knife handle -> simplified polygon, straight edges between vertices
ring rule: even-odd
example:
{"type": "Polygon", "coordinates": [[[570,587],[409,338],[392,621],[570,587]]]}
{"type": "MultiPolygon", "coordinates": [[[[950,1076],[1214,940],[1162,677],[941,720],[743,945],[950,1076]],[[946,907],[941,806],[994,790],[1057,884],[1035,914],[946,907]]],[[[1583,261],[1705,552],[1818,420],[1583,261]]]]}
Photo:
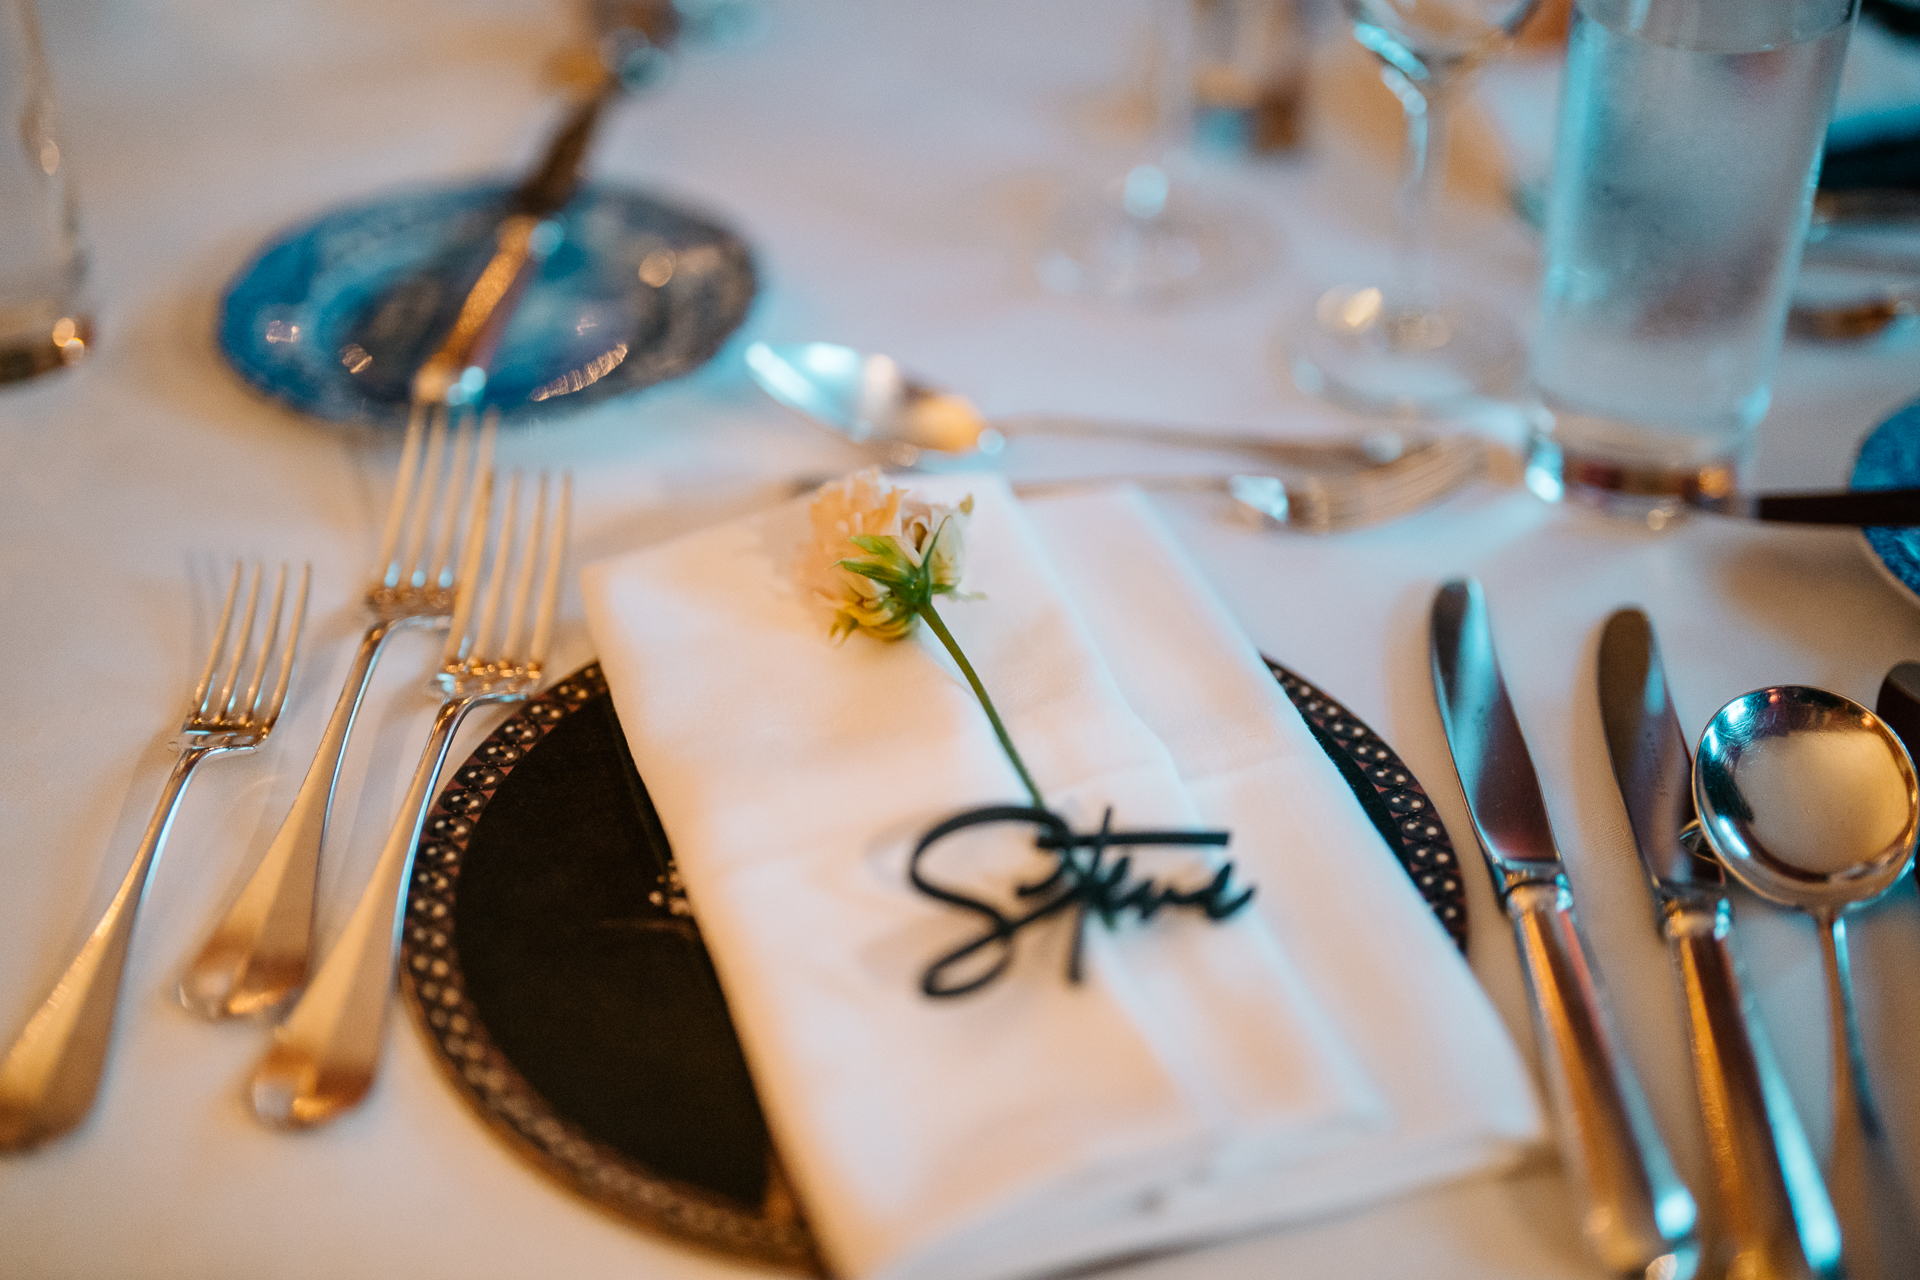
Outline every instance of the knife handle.
{"type": "Polygon", "coordinates": [[[1731,907],[1723,900],[1667,903],[1661,923],[1680,976],[1689,1017],[1695,1081],[1706,1129],[1723,1236],[1720,1252],[1728,1274],[1760,1280],[1827,1280],[1840,1274],[1840,1229],[1825,1183],[1761,1026],[1748,1018],[1727,938],[1731,927],[1731,907]]]}
{"type": "Polygon", "coordinates": [[[1583,1235],[1591,1251],[1613,1276],[1692,1276],[1698,1262],[1695,1202],[1674,1170],[1632,1069],[1618,1054],[1586,956],[1575,931],[1570,892],[1563,878],[1515,885],[1504,901],[1521,954],[1563,1151],[1578,1196],[1583,1235]]]}
{"type": "Polygon", "coordinates": [[[535,235],[542,219],[530,214],[510,214],[497,228],[494,252],[467,293],[448,336],[416,371],[412,388],[413,399],[428,403],[447,403],[470,366],[486,369],[524,290],[545,259],[535,251],[535,235]]]}

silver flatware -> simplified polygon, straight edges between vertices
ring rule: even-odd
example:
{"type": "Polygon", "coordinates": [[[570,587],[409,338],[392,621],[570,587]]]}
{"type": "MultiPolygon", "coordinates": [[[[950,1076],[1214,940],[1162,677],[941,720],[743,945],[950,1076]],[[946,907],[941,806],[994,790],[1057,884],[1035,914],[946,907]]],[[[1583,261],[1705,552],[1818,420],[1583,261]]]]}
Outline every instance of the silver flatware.
{"type": "Polygon", "coordinates": [[[1755,494],[1738,492],[1718,497],[1696,495],[1685,500],[1692,508],[1710,513],[1773,522],[1863,527],[1920,525],[1920,488],[1763,493],[1755,494]]]}
{"type": "Polygon", "coordinates": [[[1434,506],[1484,474],[1487,450],[1476,437],[1456,436],[1436,440],[1393,461],[1358,470],[1285,477],[1253,475],[1211,476],[1146,475],[1102,478],[1096,481],[1032,482],[1014,484],[1015,491],[1024,497],[1099,484],[1132,483],[1152,492],[1222,492],[1246,511],[1292,531],[1330,535],[1389,522],[1434,506]]]}
{"type": "Polygon", "coordinates": [[[215,637],[180,731],[179,754],[132,863],[107,910],[48,997],[0,1063],[0,1150],[23,1150],[43,1143],[77,1126],[91,1108],[103,1075],[135,920],[194,770],[206,758],[255,750],[273,730],[291,682],[307,601],[310,567],[302,568],[289,619],[286,615],[288,569],[283,563],[274,581],[270,606],[259,614],[263,569],[256,563],[249,578],[236,563],[215,637]],[[243,580],[249,585],[237,609],[243,580]]]}
{"type": "Polygon", "coordinates": [[[1801,277],[1788,313],[1788,331],[1802,337],[1831,342],[1864,341],[1920,314],[1920,290],[1914,282],[1920,263],[1912,248],[1912,229],[1920,226],[1920,192],[1897,189],[1860,189],[1817,193],[1801,265],[1801,277]],[[1836,284],[1844,296],[1834,297],[1836,284]],[[1885,233],[1897,233],[1890,242],[1885,233]]]}
{"type": "Polygon", "coordinates": [[[1847,1274],[1854,1280],[1890,1280],[1911,1275],[1920,1253],[1920,1229],[1871,1088],[1858,1022],[1848,956],[1844,913],[1885,893],[1908,868],[1920,828],[1920,796],[1911,759],[1893,732],[1867,709],[1839,695],[1798,685],[1757,690],[1727,703],[1711,720],[1701,740],[1693,775],[1694,798],[1707,839],[1727,869],[1757,894],[1808,913],[1818,922],[1828,994],[1834,1139],[1826,1179],[1841,1226],[1847,1274]]]}
{"type": "Polygon", "coordinates": [[[1795,301],[1789,308],[1787,324],[1789,331],[1797,336],[1827,342],[1855,342],[1875,337],[1896,325],[1920,316],[1920,290],[1886,288],[1846,302],[1795,301]]]}
{"type": "Polygon", "coordinates": [[[327,1123],[360,1103],[372,1087],[378,1067],[415,850],[455,732],[468,714],[481,706],[524,702],[539,684],[555,616],[570,507],[571,476],[561,477],[557,501],[550,502],[549,481],[542,476],[532,514],[521,531],[518,475],[510,485],[483,590],[482,572],[492,500],[491,474],[483,476],[465,541],[454,614],[436,683],[443,698],[429,738],[367,887],[340,937],[283,1024],[253,1075],[251,1095],[256,1115],[276,1127],[303,1128],[327,1123]]]}
{"type": "Polygon", "coordinates": [[[1010,437],[1041,436],[1123,440],[1193,449],[1235,452],[1259,458],[1275,467],[1320,469],[1361,468],[1391,461],[1417,449],[1424,441],[1386,430],[1356,439],[1284,440],[1253,434],[1084,419],[1060,415],[1030,415],[987,418],[968,399],[906,377],[891,358],[829,343],[755,344],[748,348],[745,359],[750,376],[776,401],[856,443],[868,446],[884,464],[905,467],[1000,453],[1010,437]]]}
{"type": "Polygon", "coordinates": [[[1535,772],[1501,674],[1481,587],[1470,578],[1443,585],[1432,606],[1430,639],[1433,681],[1443,726],[1498,897],[1514,928],[1546,1069],[1560,1143],[1576,1193],[1585,1243],[1610,1275],[1685,1280],[1699,1265],[1695,1201],[1675,1172],[1631,1065],[1616,1047],[1618,1041],[1576,929],[1571,894],[1535,772]]]}
{"type": "Polygon", "coordinates": [[[316,880],[344,750],[385,642],[404,628],[445,626],[454,609],[454,571],[462,553],[468,507],[482,477],[489,476],[496,428],[492,413],[476,434],[472,415],[450,435],[446,412],[435,409],[429,430],[425,406],[415,404],[365,603],[375,619],[365,632],[314,757],[288,815],[252,876],[192,961],[176,987],[182,1006],[211,1020],[260,1014],[279,1008],[305,985],[309,970],[316,880]]]}
{"type": "MultiPolygon", "coordinates": [[[[1195,475],[1160,473],[1095,475],[1060,480],[1015,482],[1011,488],[1020,497],[1044,497],[1130,484],[1148,491],[1216,494],[1231,499],[1236,509],[1249,517],[1300,532],[1332,534],[1388,522],[1433,506],[1480,476],[1486,468],[1486,448],[1476,437],[1458,436],[1439,439],[1394,461],[1359,470],[1286,477],[1255,475],[1195,475]]],[[[792,480],[788,491],[795,496],[811,492],[832,477],[813,475],[792,480]]]]}
{"type": "Polygon", "coordinates": [[[529,173],[508,197],[506,213],[494,231],[494,252],[467,293],[445,338],[414,373],[410,396],[416,404],[477,404],[485,387],[493,357],[527,285],[563,238],[560,226],[553,221],[580,188],[587,154],[605,110],[629,89],[655,79],[678,29],[677,9],[670,3],[602,3],[591,11],[601,43],[601,62],[583,98],[572,108],[529,173]]]}
{"type": "Polygon", "coordinates": [[[1602,634],[1598,665],[1599,700],[1609,754],[1656,904],[1656,925],[1667,940],[1687,1007],[1695,1087],[1701,1106],[1720,1219],[1720,1236],[1707,1249],[1714,1272],[1753,1280],[1827,1280],[1840,1274],[1840,1229],[1803,1128],[1764,1032],[1744,1001],[1729,940],[1733,921],[1723,867],[1701,845],[1692,796],[1692,763],[1650,621],[1637,609],[1613,613],[1602,634]]]}

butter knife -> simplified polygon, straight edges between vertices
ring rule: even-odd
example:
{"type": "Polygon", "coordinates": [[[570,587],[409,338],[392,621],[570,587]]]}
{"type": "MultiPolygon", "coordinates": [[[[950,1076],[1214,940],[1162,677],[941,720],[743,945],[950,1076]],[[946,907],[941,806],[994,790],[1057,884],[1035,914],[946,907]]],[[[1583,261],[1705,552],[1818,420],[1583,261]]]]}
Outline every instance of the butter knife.
{"type": "Polygon", "coordinates": [[[1695,820],[1689,750],[1669,690],[1652,626],[1644,613],[1630,608],[1611,615],[1601,637],[1598,667],[1599,702],[1612,766],[1656,900],[1658,925],[1668,942],[1685,997],[1696,1088],[1706,1128],[1723,1237],[1714,1250],[1727,1274],[1759,1280],[1825,1280],[1840,1274],[1840,1228],[1817,1163],[1761,1026],[1747,1015],[1728,941],[1732,921],[1724,870],[1700,845],[1695,820]]]}
{"type": "Polygon", "coordinates": [[[450,330],[413,375],[410,398],[421,404],[478,404],[498,346],[524,292],[563,236],[553,220],[571,201],[581,186],[586,155],[605,110],[632,84],[643,84],[656,76],[679,29],[675,7],[657,0],[636,0],[632,3],[595,5],[594,16],[600,30],[603,60],[590,91],[573,107],[531,172],[507,198],[506,213],[495,230],[493,253],[466,294],[450,330]]]}
{"type": "Polygon", "coordinates": [[[1570,891],[1535,772],[1499,669],[1482,589],[1470,578],[1442,586],[1432,606],[1430,639],[1433,679],[1439,711],[1476,833],[1485,852],[1497,897],[1510,919],[1520,951],[1562,1149],[1578,1197],[1584,1240],[1592,1253],[1614,1276],[1686,1280],[1699,1266],[1695,1201],[1674,1170],[1637,1080],[1622,1054],[1576,930],[1570,891]]]}

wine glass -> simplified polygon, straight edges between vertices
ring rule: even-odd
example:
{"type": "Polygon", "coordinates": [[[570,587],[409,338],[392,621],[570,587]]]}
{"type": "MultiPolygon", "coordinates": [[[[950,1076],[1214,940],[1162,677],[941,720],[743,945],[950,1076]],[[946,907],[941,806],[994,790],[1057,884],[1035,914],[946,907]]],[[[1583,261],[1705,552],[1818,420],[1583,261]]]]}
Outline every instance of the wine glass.
{"type": "Polygon", "coordinates": [[[1382,78],[1402,104],[1407,126],[1405,174],[1397,197],[1398,265],[1390,284],[1339,285],[1320,296],[1294,341],[1294,372],[1302,388],[1365,410],[1410,413],[1435,410],[1499,388],[1520,369],[1523,352],[1517,332],[1502,316],[1470,301],[1444,293],[1435,282],[1431,236],[1432,208],[1443,168],[1448,115],[1460,92],[1479,67],[1502,52],[1539,0],[1341,0],[1353,20],[1356,39],[1379,59],[1382,78]]]}
{"type": "Polygon", "coordinates": [[[1170,302],[1226,280],[1243,279],[1269,251],[1256,220],[1243,211],[1200,197],[1181,173],[1194,122],[1194,19],[1191,0],[1153,0],[1150,12],[1156,47],[1152,88],[1153,124],[1148,141],[1119,181],[1069,200],[1054,220],[1034,267],[1043,285],[1057,293],[1147,304],[1170,302]]]}

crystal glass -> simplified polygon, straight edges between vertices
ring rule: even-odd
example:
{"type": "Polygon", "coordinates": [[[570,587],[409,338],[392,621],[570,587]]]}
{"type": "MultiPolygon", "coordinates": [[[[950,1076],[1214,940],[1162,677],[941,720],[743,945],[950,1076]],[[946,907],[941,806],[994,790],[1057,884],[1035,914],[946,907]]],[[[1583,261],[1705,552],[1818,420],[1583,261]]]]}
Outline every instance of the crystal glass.
{"type": "Polygon", "coordinates": [[[0,147],[0,382],[14,381],[74,363],[84,357],[91,339],[91,320],[82,300],[84,261],[75,205],[57,129],[54,105],[33,0],[0,0],[0,96],[8,128],[6,145],[0,147]]]}
{"type": "Polygon", "coordinates": [[[1244,212],[1200,196],[1181,172],[1194,127],[1195,24],[1191,0],[1153,0],[1151,12],[1157,49],[1152,88],[1154,122],[1148,142],[1119,181],[1069,200],[1055,219],[1035,267],[1041,282],[1054,292],[1149,304],[1173,301],[1224,283],[1243,279],[1266,254],[1256,222],[1244,212]]]}
{"type": "Polygon", "coordinates": [[[1406,169],[1397,200],[1398,268],[1390,282],[1339,286],[1323,295],[1300,325],[1293,347],[1296,379],[1304,388],[1368,411],[1412,413],[1434,410],[1502,387],[1519,369],[1523,347],[1506,319],[1465,299],[1449,296],[1435,282],[1431,237],[1433,204],[1443,170],[1448,112],[1477,67],[1502,52],[1538,0],[1342,0],[1354,22],[1356,39],[1379,59],[1382,78],[1403,106],[1407,128],[1406,169]]]}

